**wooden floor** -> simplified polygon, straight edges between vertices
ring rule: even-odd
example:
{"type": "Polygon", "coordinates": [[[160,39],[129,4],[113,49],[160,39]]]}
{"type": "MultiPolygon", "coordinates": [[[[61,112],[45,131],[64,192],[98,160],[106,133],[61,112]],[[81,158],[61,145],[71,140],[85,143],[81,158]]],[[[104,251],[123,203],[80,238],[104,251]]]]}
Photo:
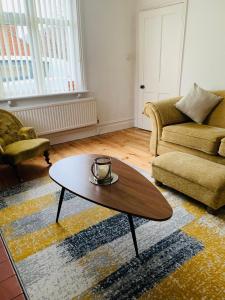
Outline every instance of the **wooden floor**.
{"type": "MultiPolygon", "coordinates": [[[[65,143],[52,146],[50,154],[51,161],[53,163],[65,157],[85,153],[92,153],[108,155],[115,157],[123,161],[137,166],[150,172],[152,156],[149,151],[149,146],[150,132],[138,129],[133,128],[124,130],[88,138],[65,143]]],[[[42,157],[40,157],[24,162],[19,168],[20,176],[26,181],[43,176],[48,175],[48,170],[46,163],[42,157]]],[[[17,184],[17,181],[11,168],[7,166],[0,166],[0,186],[1,190],[12,185],[17,184]]]]}

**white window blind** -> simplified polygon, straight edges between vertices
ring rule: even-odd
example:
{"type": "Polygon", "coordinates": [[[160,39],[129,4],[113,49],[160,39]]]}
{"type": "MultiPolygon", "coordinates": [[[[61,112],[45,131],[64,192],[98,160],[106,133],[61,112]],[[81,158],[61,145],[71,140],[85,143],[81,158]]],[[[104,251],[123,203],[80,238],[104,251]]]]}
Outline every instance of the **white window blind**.
{"type": "Polygon", "coordinates": [[[78,1],[74,0],[0,0],[0,98],[3,99],[26,96],[82,91],[84,87],[81,59],[78,10],[78,1]]]}

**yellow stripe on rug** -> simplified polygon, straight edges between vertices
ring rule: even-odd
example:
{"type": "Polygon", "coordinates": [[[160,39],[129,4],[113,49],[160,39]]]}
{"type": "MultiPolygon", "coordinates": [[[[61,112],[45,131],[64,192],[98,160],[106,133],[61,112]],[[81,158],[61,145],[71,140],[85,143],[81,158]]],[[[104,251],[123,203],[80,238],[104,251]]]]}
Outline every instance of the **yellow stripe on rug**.
{"type": "Polygon", "coordinates": [[[8,241],[8,245],[14,259],[17,262],[26,258],[31,255],[48,247],[55,243],[62,241],[66,238],[83,230],[101,221],[119,213],[99,206],[95,206],[88,209],[75,216],[71,216],[60,221],[58,224],[56,223],[49,225],[35,232],[24,235],[14,240],[8,241]]]}
{"type": "Polygon", "coordinates": [[[189,236],[193,237],[204,243],[204,251],[200,252],[184,264],[169,276],[151,290],[142,295],[138,300],[148,300],[146,299],[157,300],[172,299],[176,300],[183,299],[209,299],[224,300],[224,288],[220,288],[225,286],[225,267],[224,263],[225,251],[225,241],[223,236],[216,234],[214,228],[208,228],[199,224],[199,220],[195,220],[195,221],[183,227],[182,231],[186,232],[189,236]]]}
{"type": "Polygon", "coordinates": [[[50,194],[43,196],[23,202],[24,203],[19,203],[6,208],[0,210],[0,226],[6,225],[12,223],[12,222],[25,217],[29,215],[31,215],[39,211],[40,211],[49,206],[55,202],[55,195],[53,194],[50,194]]]}

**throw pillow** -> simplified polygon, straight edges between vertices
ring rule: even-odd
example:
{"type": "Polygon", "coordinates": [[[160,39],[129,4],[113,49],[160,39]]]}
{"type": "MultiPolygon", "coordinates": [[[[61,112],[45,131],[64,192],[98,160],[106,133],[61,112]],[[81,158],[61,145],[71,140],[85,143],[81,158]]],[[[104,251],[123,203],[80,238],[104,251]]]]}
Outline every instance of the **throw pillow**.
{"type": "Polygon", "coordinates": [[[209,92],[201,88],[195,83],[194,84],[194,85],[187,95],[182,98],[175,104],[176,108],[186,115],[190,118],[197,123],[201,124],[206,118],[213,109],[223,98],[209,92]]]}

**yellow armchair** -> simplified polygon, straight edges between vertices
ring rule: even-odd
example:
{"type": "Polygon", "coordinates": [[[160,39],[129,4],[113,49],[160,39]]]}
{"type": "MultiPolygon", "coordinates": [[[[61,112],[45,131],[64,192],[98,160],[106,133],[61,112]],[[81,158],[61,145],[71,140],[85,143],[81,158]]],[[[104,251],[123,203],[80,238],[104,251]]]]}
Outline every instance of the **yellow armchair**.
{"type": "Polygon", "coordinates": [[[44,155],[46,161],[50,166],[51,164],[49,156],[50,143],[48,139],[42,138],[37,138],[35,131],[32,127],[24,127],[18,119],[12,114],[7,111],[0,109],[0,164],[7,164],[12,166],[15,171],[17,177],[20,181],[19,173],[18,175],[17,165],[21,162],[28,159],[35,157],[39,155],[44,155]]]}

